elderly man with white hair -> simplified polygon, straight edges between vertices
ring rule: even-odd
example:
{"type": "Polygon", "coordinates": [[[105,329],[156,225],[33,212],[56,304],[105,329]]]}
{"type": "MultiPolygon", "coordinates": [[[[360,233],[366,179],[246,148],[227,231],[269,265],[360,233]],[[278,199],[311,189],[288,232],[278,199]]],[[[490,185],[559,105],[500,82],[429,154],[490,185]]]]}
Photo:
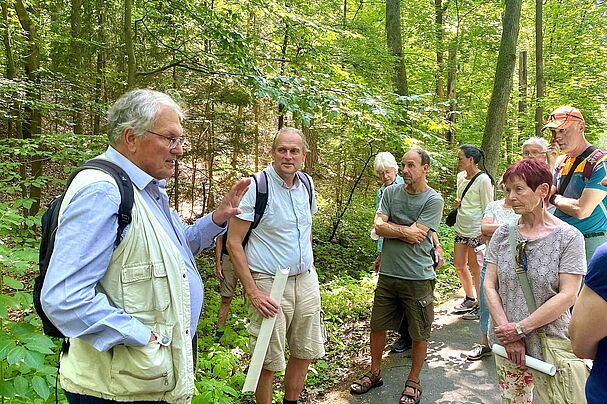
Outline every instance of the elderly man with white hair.
{"type": "Polygon", "coordinates": [[[61,383],[69,403],[159,402],[184,403],[191,401],[194,391],[195,332],[203,304],[203,282],[196,268],[194,256],[212,245],[216,237],[224,232],[229,218],[239,213],[238,204],[248,188],[250,179],[242,180],[235,184],[216,209],[190,225],[182,223],[177,212],[171,209],[165,187],[166,179],[173,175],[177,161],[183,153],[183,111],[169,95],[154,90],[138,89],[124,94],[108,111],[108,149],[99,157],[117,166],[129,177],[133,185],[134,199],[130,223],[118,237],[118,210],[121,203],[119,188],[110,175],[97,169],[87,169],[78,173],[67,190],[63,203],[52,256],[42,290],[42,306],[49,319],[70,341],[69,349],[63,351],[60,369],[61,383]]]}

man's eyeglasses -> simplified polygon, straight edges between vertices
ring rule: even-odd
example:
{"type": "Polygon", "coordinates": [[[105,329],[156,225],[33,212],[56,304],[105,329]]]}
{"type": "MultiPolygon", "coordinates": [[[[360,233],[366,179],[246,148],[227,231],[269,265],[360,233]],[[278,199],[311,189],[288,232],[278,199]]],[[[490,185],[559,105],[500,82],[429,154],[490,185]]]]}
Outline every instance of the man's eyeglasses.
{"type": "Polygon", "coordinates": [[[166,139],[170,142],[169,143],[168,145],[170,150],[172,150],[178,146],[179,145],[183,146],[185,144],[187,139],[183,136],[179,137],[171,137],[160,134],[150,130],[147,130],[147,132],[166,139]]]}
{"type": "Polygon", "coordinates": [[[516,247],[515,262],[518,269],[523,269],[525,272],[527,269],[527,255],[525,249],[527,242],[528,241],[524,240],[517,243],[516,247]]]}

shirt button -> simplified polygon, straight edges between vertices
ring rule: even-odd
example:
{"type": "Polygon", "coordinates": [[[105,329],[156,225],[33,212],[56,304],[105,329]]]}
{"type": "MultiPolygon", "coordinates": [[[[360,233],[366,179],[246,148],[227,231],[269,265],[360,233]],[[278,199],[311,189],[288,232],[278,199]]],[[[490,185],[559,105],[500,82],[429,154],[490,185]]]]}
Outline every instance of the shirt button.
{"type": "Polygon", "coordinates": [[[182,276],[184,279],[188,276],[184,273],[182,276]]]}
{"type": "Polygon", "coordinates": [[[165,345],[169,343],[169,338],[166,336],[164,336],[161,341],[162,344],[165,345]]]}
{"type": "Polygon", "coordinates": [[[187,335],[189,335],[189,330],[186,330],[185,333],[187,335]]]}
{"type": "Polygon", "coordinates": [[[156,200],[160,200],[160,196],[159,198],[157,195],[156,200]]]}

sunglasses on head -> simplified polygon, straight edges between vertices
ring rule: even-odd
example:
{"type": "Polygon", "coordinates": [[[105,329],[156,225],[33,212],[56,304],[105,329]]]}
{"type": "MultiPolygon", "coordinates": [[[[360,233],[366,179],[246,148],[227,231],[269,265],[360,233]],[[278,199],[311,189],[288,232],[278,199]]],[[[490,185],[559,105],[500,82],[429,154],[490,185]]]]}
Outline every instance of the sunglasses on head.
{"type": "Polygon", "coordinates": [[[582,121],[582,117],[575,115],[575,112],[571,111],[573,112],[563,113],[549,114],[547,117],[546,121],[553,121],[560,120],[564,119],[567,120],[571,118],[582,121]]]}

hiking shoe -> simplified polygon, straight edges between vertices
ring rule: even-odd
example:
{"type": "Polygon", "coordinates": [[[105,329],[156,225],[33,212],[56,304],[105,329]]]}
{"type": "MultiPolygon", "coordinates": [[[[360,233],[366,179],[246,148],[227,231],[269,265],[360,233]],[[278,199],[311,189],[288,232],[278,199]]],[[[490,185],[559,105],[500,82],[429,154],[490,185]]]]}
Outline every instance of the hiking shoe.
{"type": "Polygon", "coordinates": [[[406,341],[405,340],[401,335],[398,340],[393,343],[391,350],[391,352],[396,353],[401,353],[409,349],[411,349],[411,343],[406,341]]]}
{"type": "Polygon", "coordinates": [[[466,297],[461,304],[455,306],[453,312],[456,313],[463,313],[471,311],[477,304],[476,299],[466,297]]]}
{"type": "Polygon", "coordinates": [[[476,344],[467,356],[468,361],[476,361],[488,356],[492,356],[492,350],[488,346],[480,344],[476,344]]]}
{"type": "Polygon", "coordinates": [[[463,315],[462,318],[466,320],[476,320],[480,318],[480,309],[478,305],[471,310],[463,315]]]}

